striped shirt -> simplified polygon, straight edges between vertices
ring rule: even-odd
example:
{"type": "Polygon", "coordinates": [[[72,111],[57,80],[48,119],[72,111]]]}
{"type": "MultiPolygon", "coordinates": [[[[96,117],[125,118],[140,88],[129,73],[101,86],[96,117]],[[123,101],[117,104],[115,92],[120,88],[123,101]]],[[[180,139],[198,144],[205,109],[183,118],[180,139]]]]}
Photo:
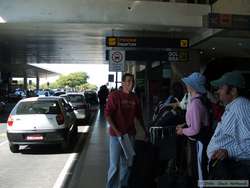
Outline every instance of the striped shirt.
{"type": "Polygon", "coordinates": [[[207,155],[210,160],[212,155],[217,149],[226,149],[228,152],[228,156],[233,159],[240,160],[250,160],[250,101],[247,99],[242,97],[238,97],[230,103],[225,107],[225,111],[221,119],[221,122],[219,122],[207,148],[207,155]]]}

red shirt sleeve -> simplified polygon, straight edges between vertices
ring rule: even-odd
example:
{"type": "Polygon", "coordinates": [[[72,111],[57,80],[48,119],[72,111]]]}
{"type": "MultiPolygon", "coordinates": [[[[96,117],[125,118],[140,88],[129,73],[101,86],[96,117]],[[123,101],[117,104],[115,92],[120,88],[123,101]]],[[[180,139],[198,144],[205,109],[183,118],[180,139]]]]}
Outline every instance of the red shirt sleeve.
{"type": "Polygon", "coordinates": [[[113,92],[109,94],[108,98],[108,102],[106,103],[105,112],[104,110],[105,117],[110,116],[111,116],[113,111],[116,109],[116,106],[115,101],[117,100],[114,100],[115,94],[114,92],[113,92]]]}

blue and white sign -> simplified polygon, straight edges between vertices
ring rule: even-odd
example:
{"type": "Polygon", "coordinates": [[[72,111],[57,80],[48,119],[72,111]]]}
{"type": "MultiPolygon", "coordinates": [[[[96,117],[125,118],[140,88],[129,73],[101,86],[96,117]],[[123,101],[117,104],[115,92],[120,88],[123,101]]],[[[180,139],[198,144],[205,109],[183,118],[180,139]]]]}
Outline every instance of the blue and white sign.
{"type": "Polygon", "coordinates": [[[109,60],[109,71],[112,72],[120,72],[124,71],[125,54],[125,51],[111,50],[109,54],[110,55],[109,60]]]}

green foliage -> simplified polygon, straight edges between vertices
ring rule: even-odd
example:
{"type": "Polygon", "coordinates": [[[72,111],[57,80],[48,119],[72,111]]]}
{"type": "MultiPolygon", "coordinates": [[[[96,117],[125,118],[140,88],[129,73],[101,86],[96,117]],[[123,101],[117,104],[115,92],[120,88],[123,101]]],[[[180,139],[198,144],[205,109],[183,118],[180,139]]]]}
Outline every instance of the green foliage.
{"type": "Polygon", "coordinates": [[[83,84],[79,86],[76,87],[78,88],[75,88],[79,91],[88,90],[97,90],[97,86],[93,84],[88,83],[84,83],[86,84],[83,84]]]}
{"type": "Polygon", "coordinates": [[[32,90],[36,89],[36,84],[34,83],[30,84],[32,85],[28,85],[28,89],[32,90]]]}
{"type": "Polygon", "coordinates": [[[92,84],[87,83],[88,75],[84,72],[77,72],[66,75],[62,75],[54,82],[50,83],[49,88],[46,83],[41,85],[40,88],[42,89],[46,89],[51,88],[49,89],[65,88],[69,88],[74,89],[78,91],[82,91],[88,89],[97,90],[97,86],[92,84]]]}
{"type": "Polygon", "coordinates": [[[47,83],[45,83],[41,85],[40,84],[40,89],[55,89],[59,88],[56,82],[51,82],[53,83],[50,83],[48,87],[47,83]]]}
{"type": "Polygon", "coordinates": [[[58,80],[56,80],[56,84],[58,88],[63,88],[67,86],[71,88],[75,88],[77,86],[87,83],[87,79],[89,78],[87,74],[84,72],[74,72],[76,73],[72,73],[68,75],[64,75],[60,76],[58,80]]]}

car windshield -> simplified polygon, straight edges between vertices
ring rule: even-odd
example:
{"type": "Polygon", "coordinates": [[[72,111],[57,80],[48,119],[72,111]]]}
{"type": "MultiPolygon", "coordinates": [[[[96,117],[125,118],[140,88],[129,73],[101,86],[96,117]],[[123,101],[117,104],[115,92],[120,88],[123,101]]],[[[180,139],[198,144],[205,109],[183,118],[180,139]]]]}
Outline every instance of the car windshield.
{"type": "Polygon", "coordinates": [[[69,101],[73,103],[84,103],[85,101],[83,96],[81,95],[68,95],[69,97],[69,101]]]}
{"type": "Polygon", "coordinates": [[[57,101],[27,101],[25,102],[21,102],[18,106],[16,110],[16,114],[18,115],[25,114],[58,114],[60,113],[60,109],[57,101]]]}

